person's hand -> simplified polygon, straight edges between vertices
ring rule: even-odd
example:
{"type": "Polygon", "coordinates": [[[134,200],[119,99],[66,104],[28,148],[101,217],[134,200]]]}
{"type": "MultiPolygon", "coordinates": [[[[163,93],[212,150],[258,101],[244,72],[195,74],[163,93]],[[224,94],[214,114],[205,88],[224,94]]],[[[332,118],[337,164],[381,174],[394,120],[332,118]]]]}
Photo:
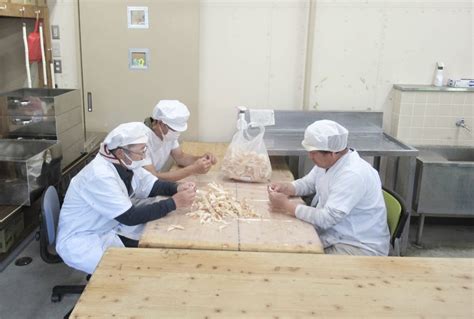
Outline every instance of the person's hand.
{"type": "Polygon", "coordinates": [[[274,192],[284,194],[289,196],[293,196],[295,192],[294,186],[290,183],[273,183],[268,186],[268,190],[269,194],[272,192],[274,192]]]}
{"type": "Polygon", "coordinates": [[[194,173],[199,174],[204,174],[208,172],[212,165],[211,160],[204,157],[202,157],[195,161],[192,165],[192,169],[194,173]]]}
{"type": "Polygon", "coordinates": [[[183,182],[178,184],[177,191],[180,192],[185,190],[190,189],[196,190],[196,184],[193,182],[183,182]]]}
{"type": "Polygon", "coordinates": [[[217,162],[217,158],[214,156],[215,155],[209,152],[206,152],[203,156],[203,158],[210,160],[212,165],[215,165],[217,162]]]}
{"type": "Polygon", "coordinates": [[[177,192],[175,195],[171,196],[175,203],[177,209],[190,207],[193,203],[196,195],[196,193],[195,189],[188,189],[177,192]]]}
{"type": "Polygon", "coordinates": [[[289,200],[287,195],[274,191],[269,191],[268,198],[269,196],[269,205],[270,211],[274,212],[285,213],[287,210],[287,205],[289,204],[289,200]]]}

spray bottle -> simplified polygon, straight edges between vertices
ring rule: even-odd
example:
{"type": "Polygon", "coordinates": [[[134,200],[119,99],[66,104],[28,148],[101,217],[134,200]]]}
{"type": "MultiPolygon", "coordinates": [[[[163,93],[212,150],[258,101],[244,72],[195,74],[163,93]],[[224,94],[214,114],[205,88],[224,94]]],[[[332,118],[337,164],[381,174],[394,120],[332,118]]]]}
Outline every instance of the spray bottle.
{"type": "Polygon", "coordinates": [[[437,68],[435,74],[434,81],[433,85],[439,87],[443,86],[443,79],[444,63],[440,62],[437,62],[437,68]]]}
{"type": "Polygon", "coordinates": [[[240,130],[244,130],[247,128],[248,124],[246,120],[245,119],[245,113],[247,109],[247,108],[243,106],[238,106],[240,107],[237,107],[239,111],[238,116],[237,125],[237,129],[240,130]]]}

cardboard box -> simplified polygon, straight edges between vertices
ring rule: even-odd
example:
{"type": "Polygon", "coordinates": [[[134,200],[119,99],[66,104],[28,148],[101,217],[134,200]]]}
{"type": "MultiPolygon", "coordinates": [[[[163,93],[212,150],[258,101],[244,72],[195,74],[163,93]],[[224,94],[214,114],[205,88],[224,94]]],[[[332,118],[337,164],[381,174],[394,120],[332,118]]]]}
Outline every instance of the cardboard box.
{"type": "Polygon", "coordinates": [[[23,211],[19,210],[21,211],[18,212],[4,223],[0,224],[0,253],[4,253],[8,251],[19,238],[24,228],[24,222],[23,211]]]}

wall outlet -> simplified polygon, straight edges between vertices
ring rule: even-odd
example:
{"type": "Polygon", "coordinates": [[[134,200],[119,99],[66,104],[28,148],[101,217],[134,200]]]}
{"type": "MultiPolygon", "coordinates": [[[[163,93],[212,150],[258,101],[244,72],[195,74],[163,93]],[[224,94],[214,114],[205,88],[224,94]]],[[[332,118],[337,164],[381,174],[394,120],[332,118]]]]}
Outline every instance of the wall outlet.
{"type": "Polygon", "coordinates": [[[51,31],[52,39],[60,39],[60,32],[59,25],[51,25],[51,31]]]}
{"type": "Polygon", "coordinates": [[[59,74],[62,73],[62,65],[61,60],[53,60],[54,66],[54,72],[55,74],[59,74]]]}
{"type": "Polygon", "coordinates": [[[52,45],[51,43],[52,49],[52,56],[55,57],[60,57],[61,55],[60,46],[60,42],[56,41],[52,41],[52,45]]]}

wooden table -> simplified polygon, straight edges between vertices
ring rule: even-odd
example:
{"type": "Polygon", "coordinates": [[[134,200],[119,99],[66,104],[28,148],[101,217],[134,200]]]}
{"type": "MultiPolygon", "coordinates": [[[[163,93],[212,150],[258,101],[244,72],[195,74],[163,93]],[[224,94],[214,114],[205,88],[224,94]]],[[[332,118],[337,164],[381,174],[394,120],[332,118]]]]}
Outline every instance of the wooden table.
{"type": "MultiPolygon", "coordinates": [[[[261,218],[231,220],[224,228],[220,223],[200,224],[198,220],[185,215],[190,210],[177,210],[164,218],[148,223],[140,240],[139,246],[145,248],[181,248],[226,250],[259,251],[324,253],[323,247],[313,226],[288,215],[269,212],[268,205],[267,184],[238,182],[225,178],[218,169],[214,168],[205,175],[193,176],[185,180],[195,181],[199,189],[211,182],[221,183],[237,200],[247,199],[249,204],[260,214],[261,218]],[[168,231],[171,225],[180,225],[185,229],[168,231]]],[[[197,143],[185,143],[183,147],[184,151],[194,154],[202,154],[208,149],[219,158],[218,166],[222,161],[227,145],[223,143],[215,144],[197,143]]],[[[272,181],[292,181],[293,177],[282,158],[272,158],[272,181]]],[[[298,197],[292,200],[303,202],[298,197]]]]}
{"type": "Polygon", "coordinates": [[[219,251],[150,249],[114,249],[106,252],[75,308],[71,318],[99,318],[108,317],[133,318],[238,318],[242,317],[263,318],[313,317],[380,318],[384,317],[399,318],[411,317],[428,318],[442,317],[449,318],[473,318],[473,259],[344,256],[309,254],[263,253],[219,251]]]}

